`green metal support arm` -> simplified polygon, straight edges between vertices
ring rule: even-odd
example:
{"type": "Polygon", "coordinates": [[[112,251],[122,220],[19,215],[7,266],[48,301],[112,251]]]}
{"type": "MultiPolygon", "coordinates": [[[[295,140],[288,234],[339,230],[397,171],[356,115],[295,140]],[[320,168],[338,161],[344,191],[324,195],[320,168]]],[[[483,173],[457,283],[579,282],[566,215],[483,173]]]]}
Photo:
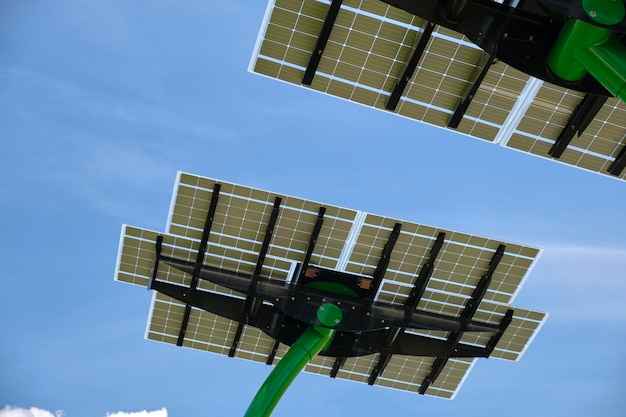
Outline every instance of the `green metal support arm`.
{"type": "MultiPolygon", "coordinates": [[[[613,39],[611,30],[582,21],[571,17],[566,23],[561,32],[548,57],[548,64],[553,73],[563,79],[574,82],[581,80],[588,72],[610,92],[626,103],[626,48],[619,42],[613,39]]],[[[625,8],[621,0],[582,0],[583,7],[588,16],[596,22],[603,25],[614,25],[622,21],[625,15],[625,8]]]]}
{"type": "MultiPolygon", "coordinates": [[[[331,343],[336,331],[331,328],[312,325],[296,340],[286,354],[276,366],[267,378],[252,401],[244,417],[268,417],[272,412],[285,392],[296,377],[314,357],[331,343]]],[[[333,304],[324,304],[318,308],[317,317],[323,325],[331,327],[335,326],[341,321],[342,315],[341,310],[333,304]]]]}

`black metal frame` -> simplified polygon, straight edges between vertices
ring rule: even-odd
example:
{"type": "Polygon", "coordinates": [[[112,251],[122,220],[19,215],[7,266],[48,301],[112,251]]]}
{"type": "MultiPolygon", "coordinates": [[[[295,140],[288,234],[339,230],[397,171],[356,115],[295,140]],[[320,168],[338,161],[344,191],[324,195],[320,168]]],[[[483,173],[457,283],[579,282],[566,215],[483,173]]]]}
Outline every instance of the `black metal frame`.
{"type": "Polygon", "coordinates": [[[332,0],[314,50],[307,66],[303,77],[302,84],[311,85],[330,35],[335,22],[343,0],[332,0]]]}
{"type": "Polygon", "coordinates": [[[608,97],[589,94],[586,94],[572,113],[566,125],[553,145],[547,153],[554,158],[560,158],[567,147],[575,135],[580,136],[588,126],[605,103],[608,97]]]}
{"type": "MultiPolygon", "coordinates": [[[[626,167],[626,145],[624,145],[618,155],[609,167],[608,170],[609,173],[615,176],[620,176],[626,167]]],[[[626,136],[625,138],[624,142],[626,142],[626,136]]]]}
{"type": "Polygon", "coordinates": [[[228,356],[232,357],[235,355],[244,325],[255,318],[258,313],[259,308],[262,301],[252,296],[255,290],[270,243],[275,225],[278,218],[282,199],[276,196],[272,211],[265,231],[264,238],[250,283],[248,291],[236,332],[228,356]]]}
{"type": "Polygon", "coordinates": [[[235,355],[245,325],[253,325],[276,340],[267,360],[268,365],[272,363],[280,342],[290,346],[311,325],[323,325],[316,317],[317,308],[324,303],[332,303],[340,308],[344,319],[335,327],[337,333],[330,346],[320,354],[336,358],[329,376],[335,377],[347,358],[379,353],[378,361],[371,371],[368,383],[373,384],[383,372],[394,354],[437,357],[431,373],[422,384],[423,392],[434,381],[449,357],[488,357],[511,321],[513,313],[510,309],[498,325],[476,321],[473,316],[489,285],[491,277],[504,253],[504,245],[500,246],[494,254],[489,266],[460,317],[455,317],[421,311],[417,307],[435,267],[436,259],[444,243],[445,233],[439,233],[431,248],[428,260],[422,265],[411,292],[404,305],[394,305],[375,300],[401,230],[400,222],[394,225],[372,277],[367,277],[326,269],[309,264],[324,220],[325,207],[321,206],[302,262],[290,282],[262,277],[262,268],[280,212],[281,197],[276,197],[267,225],[254,272],[250,275],[202,265],[219,197],[220,185],[215,184],[195,262],[168,257],[162,254],[162,236],[158,236],[155,243],[156,259],[149,287],[184,303],[185,313],[177,342],[180,347],[183,342],[191,308],[196,307],[239,323],[228,356],[235,355]],[[157,280],[159,264],[165,264],[191,275],[190,287],[157,280]],[[196,288],[199,278],[247,295],[245,300],[196,288]],[[486,346],[480,347],[459,342],[464,332],[487,332],[493,334],[486,346]],[[450,332],[447,340],[407,333],[407,329],[437,330],[450,332]],[[326,290],[320,283],[335,283],[349,290],[343,293],[326,290]]]}
{"type": "MultiPolygon", "coordinates": [[[[404,315],[405,323],[409,322],[421,299],[430,278],[434,270],[434,265],[437,257],[444,242],[445,237],[445,233],[440,232],[431,248],[427,262],[423,265],[416,279],[412,290],[404,305],[404,315]]],[[[392,354],[388,352],[380,353],[379,360],[372,370],[368,379],[368,384],[373,385],[380,374],[381,375],[391,359],[392,354]]],[[[399,327],[395,326],[389,328],[385,338],[384,345],[386,349],[390,349],[401,340],[406,330],[406,326],[399,327]]]]}
{"type": "MultiPolygon", "coordinates": [[[[465,323],[470,321],[477,310],[479,305],[482,300],[491,281],[493,274],[504,254],[505,249],[505,245],[499,245],[490,262],[488,270],[481,278],[474,290],[471,297],[462,311],[460,318],[465,323]]],[[[432,366],[430,374],[425,378],[420,386],[419,394],[424,394],[430,385],[434,382],[445,366],[449,357],[443,357],[439,356],[435,360],[432,366]]],[[[497,343],[497,342],[510,323],[513,311],[509,309],[501,321],[499,328],[503,329],[497,333],[497,339],[492,338],[485,349],[491,349],[489,355],[497,343]]],[[[452,347],[453,350],[458,349],[463,334],[463,330],[451,332],[448,336],[447,341],[452,347]]]]}
{"type": "MultiPolygon", "coordinates": [[[[189,291],[193,294],[196,290],[200,271],[203,264],[203,258],[207,247],[208,239],[217,205],[221,184],[216,183],[213,190],[212,197],[205,222],[201,239],[196,258],[191,275],[192,275],[189,291]]],[[[180,331],[177,340],[177,346],[182,346],[184,339],[191,311],[191,304],[186,303],[184,314],[180,331]]],[[[156,275],[154,275],[153,282],[154,283],[156,279],[156,275]]]]}
{"type": "Polygon", "coordinates": [[[469,81],[454,112],[448,122],[448,127],[456,129],[460,123],[476,93],[494,61],[490,53],[484,51],[469,81]]]}
{"type": "Polygon", "coordinates": [[[385,109],[394,111],[396,109],[397,105],[414,73],[420,61],[433,32],[435,25],[433,22],[427,22],[423,32],[422,32],[415,48],[412,53],[411,57],[408,62],[402,75],[398,80],[393,90],[386,103],[385,109]]]}

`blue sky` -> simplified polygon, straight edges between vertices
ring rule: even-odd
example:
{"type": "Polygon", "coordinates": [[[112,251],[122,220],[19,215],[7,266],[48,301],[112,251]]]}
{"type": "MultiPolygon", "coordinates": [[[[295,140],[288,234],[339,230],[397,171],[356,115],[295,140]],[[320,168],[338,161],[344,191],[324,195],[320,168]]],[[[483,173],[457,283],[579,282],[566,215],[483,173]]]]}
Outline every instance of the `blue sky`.
{"type": "Polygon", "coordinates": [[[163,231],[176,171],[180,170],[328,203],[544,248],[543,255],[514,304],[551,313],[549,319],[519,364],[491,359],[478,361],[455,400],[449,401],[305,374],[299,376],[276,409],[274,416],[355,415],[368,416],[417,414],[451,416],[461,413],[483,416],[622,416],[626,403],[623,392],[626,387],[626,222],[624,218],[626,183],[492,145],[248,73],[247,68],[266,5],[264,1],[95,1],[59,0],[54,2],[6,0],[0,1],[0,182],[3,192],[0,202],[0,333],[0,417],[36,416],[31,408],[69,417],[120,417],[147,409],[153,417],[171,416],[242,415],[271,367],[143,340],[150,299],[149,291],[112,281],[122,223],[163,231]]]}

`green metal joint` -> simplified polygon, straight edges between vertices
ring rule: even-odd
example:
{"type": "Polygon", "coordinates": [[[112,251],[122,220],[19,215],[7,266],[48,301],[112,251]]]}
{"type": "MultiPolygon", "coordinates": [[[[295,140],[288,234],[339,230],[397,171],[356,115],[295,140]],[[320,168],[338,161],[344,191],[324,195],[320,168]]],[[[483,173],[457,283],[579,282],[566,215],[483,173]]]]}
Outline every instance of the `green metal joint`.
{"type": "Polygon", "coordinates": [[[597,23],[604,25],[614,25],[622,21],[626,13],[622,0],[582,0],[583,9],[588,16],[597,23]]]}
{"type": "Polygon", "coordinates": [[[307,288],[311,288],[319,290],[336,294],[345,295],[352,297],[359,297],[354,291],[347,287],[338,283],[332,282],[321,281],[319,282],[308,283],[304,285],[307,288]]]}
{"type": "MultiPolygon", "coordinates": [[[[612,31],[571,17],[565,24],[547,58],[549,68],[559,78],[573,82],[579,81],[589,73],[612,94],[626,102],[626,48],[619,42],[612,39],[612,31]]],[[[600,24],[615,24],[621,22],[626,14],[622,0],[583,0],[583,6],[590,17],[600,24]]]]}
{"type": "Polygon", "coordinates": [[[342,312],[339,307],[333,304],[327,303],[319,307],[317,311],[317,317],[321,324],[327,327],[335,327],[341,322],[342,318],[342,312]]]}
{"type": "MultiPolygon", "coordinates": [[[[333,328],[317,326],[310,326],[294,343],[267,378],[255,396],[246,412],[245,417],[269,417],[272,412],[290,385],[309,362],[318,354],[329,346],[336,332],[333,328]]],[[[322,324],[331,323],[333,327],[340,323],[342,316],[341,310],[337,306],[328,303],[318,307],[317,316],[322,324]]]]}
{"type": "Polygon", "coordinates": [[[587,73],[584,63],[578,60],[575,55],[576,51],[606,42],[610,38],[611,34],[610,30],[594,26],[581,20],[570,18],[566,23],[551,50],[548,56],[548,63],[551,70],[559,77],[568,81],[577,81],[583,78],[587,73]]]}
{"type": "Polygon", "coordinates": [[[576,51],[575,56],[582,62],[586,63],[586,70],[600,82],[609,91],[615,96],[626,102],[626,49],[618,41],[612,40],[603,44],[576,51]]]}

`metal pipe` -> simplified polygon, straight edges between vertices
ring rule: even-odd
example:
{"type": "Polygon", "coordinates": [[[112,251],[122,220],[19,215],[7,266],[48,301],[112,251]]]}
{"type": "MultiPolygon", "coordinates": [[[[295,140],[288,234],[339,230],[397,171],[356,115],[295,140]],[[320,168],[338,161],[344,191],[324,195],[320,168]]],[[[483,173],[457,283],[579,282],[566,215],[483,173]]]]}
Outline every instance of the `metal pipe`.
{"type": "Polygon", "coordinates": [[[263,384],[255,396],[245,414],[245,417],[266,417],[270,415],[287,389],[296,377],[312,359],[330,343],[335,334],[335,330],[329,328],[314,326],[310,326],[293,345],[273,370],[263,384]]]}

